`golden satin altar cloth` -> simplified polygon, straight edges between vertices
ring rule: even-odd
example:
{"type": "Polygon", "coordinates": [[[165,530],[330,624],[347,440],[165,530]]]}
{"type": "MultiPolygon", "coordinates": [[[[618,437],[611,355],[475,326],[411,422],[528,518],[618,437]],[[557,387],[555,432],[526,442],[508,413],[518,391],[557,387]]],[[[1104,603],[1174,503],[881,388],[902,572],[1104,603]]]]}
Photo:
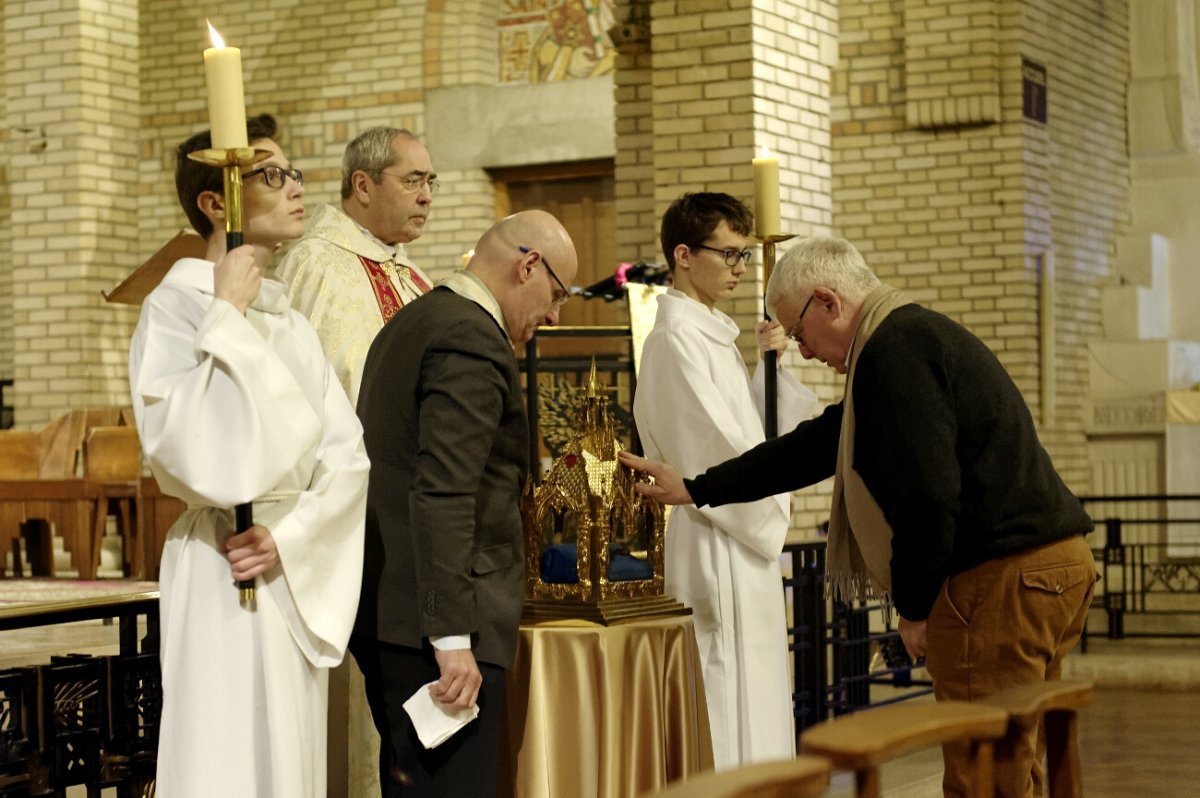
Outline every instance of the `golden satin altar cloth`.
{"type": "Polygon", "coordinates": [[[626,623],[607,627],[583,621],[555,621],[520,626],[516,658],[509,677],[500,766],[501,794],[524,798],[631,798],[693,773],[713,768],[711,740],[699,656],[691,617],[675,617],[626,623]]]}

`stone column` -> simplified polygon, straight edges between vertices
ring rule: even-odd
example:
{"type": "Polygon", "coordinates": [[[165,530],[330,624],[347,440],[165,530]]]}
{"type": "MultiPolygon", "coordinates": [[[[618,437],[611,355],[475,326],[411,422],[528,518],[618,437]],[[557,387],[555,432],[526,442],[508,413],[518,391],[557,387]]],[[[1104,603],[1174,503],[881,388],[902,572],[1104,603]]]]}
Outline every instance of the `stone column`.
{"type": "MultiPolygon", "coordinates": [[[[652,104],[651,145],[656,232],[658,219],[671,201],[684,191],[725,191],[750,203],[753,193],[751,161],[757,147],[766,146],[780,159],[783,229],[801,236],[828,231],[831,218],[829,123],[829,86],[831,67],[836,57],[836,4],[807,0],[784,2],[717,0],[703,3],[667,1],[651,3],[652,104]]],[[[734,302],[731,313],[747,331],[761,315],[762,274],[745,281],[746,289],[734,302]]],[[[752,334],[742,337],[746,357],[756,358],[752,334]]]]}
{"type": "Polygon", "coordinates": [[[129,254],[137,237],[136,195],[139,132],[138,7],[136,0],[49,0],[27,3],[10,1],[4,4],[5,102],[14,142],[7,178],[11,209],[3,242],[11,286],[11,340],[16,426],[35,427],[73,406],[129,404],[126,361],[133,311],[104,304],[100,291],[112,287],[137,265],[129,254]]]}

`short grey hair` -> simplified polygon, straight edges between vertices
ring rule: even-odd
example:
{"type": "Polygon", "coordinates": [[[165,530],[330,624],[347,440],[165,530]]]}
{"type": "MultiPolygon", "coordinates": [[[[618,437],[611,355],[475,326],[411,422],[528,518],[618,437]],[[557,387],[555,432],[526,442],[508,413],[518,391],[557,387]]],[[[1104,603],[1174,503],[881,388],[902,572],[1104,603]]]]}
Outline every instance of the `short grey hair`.
{"type": "Polygon", "coordinates": [[[820,286],[832,289],[845,299],[854,302],[864,299],[872,290],[880,285],[880,281],[868,266],[859,251],[846,239],[832,237],[812,237],[803,240],[785,252],[780,258],[772,272],[766,290],[766,305],[772,316],[777,316],[778,303],[785,297],[791,296],[797,299],[811,293],[814,288],[820,286]]]}
{"type": "Polygon", "coordinates": [[[353,194],[352,175],[357,171],[363,171],[376,183],[381,182],[383,170],[395,164],[397,157],[392,145],[394,140],[400,136],[416,141],[416,136],[406,129],[383,126],[377,126],[364,131],[352,140],[345,148],[342,167],[341,198],[346,200],[353,194]]]}

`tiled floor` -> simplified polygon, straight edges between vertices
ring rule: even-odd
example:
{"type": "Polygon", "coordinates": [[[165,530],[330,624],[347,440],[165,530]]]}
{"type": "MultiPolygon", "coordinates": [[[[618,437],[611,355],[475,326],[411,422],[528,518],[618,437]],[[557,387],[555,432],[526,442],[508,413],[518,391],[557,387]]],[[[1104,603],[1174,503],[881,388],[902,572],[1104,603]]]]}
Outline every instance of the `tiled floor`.
{"type": "MultiPolygon", "coordinates": [[[[1190,798],[1200,793],[1200,640],[1129,640],[1123,641],[1093,640],[1088,654],[1073,653],[1065,670],[1068,677],[1093,679],[1099,686],[1096,702],[1081,713],[1081,754],[1085,776],[1085,795],[1089,798],[1190,798]]],[[[96,621],[15,632],[0,632],[0,668],[48,660],[51,653],[67,651],[114,654],[117,649],[117,628],[96,621]]],[[[928,750],[887,765],[883,773],[885,795],[891,798],[933,798],[940,795],[940,753],[928,750]]],[[[852,779],[840,773],[828,793],[829,798],[846,798],[853,795],[852,779]]]]}

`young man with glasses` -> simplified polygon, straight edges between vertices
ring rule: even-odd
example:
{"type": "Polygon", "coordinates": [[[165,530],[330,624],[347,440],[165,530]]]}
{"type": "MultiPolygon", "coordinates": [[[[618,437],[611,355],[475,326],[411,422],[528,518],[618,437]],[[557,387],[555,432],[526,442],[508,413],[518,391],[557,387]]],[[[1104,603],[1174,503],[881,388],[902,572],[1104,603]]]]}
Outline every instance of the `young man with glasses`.
{"type": "Polygon", "coordinates": [[[188,159],[188,154],[211,147],[208,131],[189,138],[177,151],[176,190],[186,216],[207,243],[206,258],[179,259],[145,301],[130,346],[130,383],[138,433],[147,461],[163,492],[187,502],[187,509],[168,533],[162,556],[160,609],[163,704],[157,763],[157,793],[178,798],[233,796],[320,798],[325,797],[328,670],[342,660],[355,616],[361,575],[368,464],[360,425],[325,358],[315,332],[303,316],[291,308],[283,284],[262,276],[278,246],[303,234],[303,185],[274,138],[275,120],[265,114],[248,120],[248,142],[270,156],[243,174],[244,245],[227,253],[222,170],[188,159]],[[235,531],[234,506],[253,501],[254,527],[235,531]],[[255,600],[241,606],[235,580],[255,583],[255,600]]]}
{"type": "Polygon", "coordinates": [[[288,284],[293,306],[306,316],[317,330],[325,350],[353,405],[357,399],[363,359],[375,335],[401,307],[431,289],[431,280],[409,259],[404,247],[422,235],[439,182],[426,149],[408,130],[377,126],[363,132],[348,144],[344,152],[340,207],[321,205],[312,216],[307,234],[290,249],[278,267],[278,275],[288,284]]]}
{"type": "MultiPolygon", "coordinates": [[[[764,441],[762,367],[752,381],[737,345],[738,326],[715,306],[731,299],[752,258],[748,243],[753,217],[744,204],[725,193],[683,194],[664,214],[661,229],[662,250],[673,276],[673,288],[660,298],[655,326],[644,344],[634,409],[639,435],[648,455],[688,472],[722,457],[733,457],[764,441]]],[[[721,770],[752,762],[791,758],[794,754],[794,734],[788,674],[787,627],[779,559],[790,521],[790,497],[785,493],[748,504],[713,509],[681,508],[672,513],[665,541],[665,576],[667,592],[693,609],[702,664],[716,767],[721,770]]],[[[817,397],[785,371],[779,373],[779,426],[787,428],[814,414],[817,397]]],[[[786,348],[786,339],[779,324],[762,322],[757,327],[760,350],[786,348]]]]}
{"type": "Polygon", "coordinates": [[[505,673],[514,659],[524,588],[523,536],[518,500],[530,467],[526,411],[514,347],[528,342],[539,324],[555,324],[577,270],[577,253],[564,227],[549,213],[534,210],[515,214],[496,223],[477,243],[470,263],[413,303],[380,331],[366,358],[358,407],[371,467],[366,534],[367,555],[352,650],[364,673],[373,718],[382,739],[380,767],[383,798],[496,795],[500,718],[505,698],[505,673]],[[435,749],[425,749],[403,704],[427,684],[420,698],[445,712],[462,713],[478,706],[479,716],[435,749]]]}
{"type": "MultiPolygon", "coordinates": [[[[1093,557],[1085,538],[1093,523],[1053,467],[1022,394],[995,355],[976,336],[946,316],[913,303],[898,290],[879,281],[856,248],[844,239],[815,237],[797,243],[781,257],[767,287],[768,307],[791,331],[806,358],[816,358],[847,377],[843,400],[784,435],[720,465],[689,464],[684,472],[699,475],[686,481],[671,468],[622,453],[624,463],[646,470],[657,479],[650,494],[669,504],[692,503],[714,513],[780,490],[795,490],[833,476],[834,482],[826,561],[826,584],[841,600],[878,599],[897,609],[903,643],[914,658],[923,656],[938,700],[977,700],[1011,686],[1059,679],[1063,660],[1081,637],[1097,578],[1093,557]]],[[[996,760],[997,794],[1011,798],[1042,794],[1044,741],[1033,726],[1010,757],[996,760]]],[[[974,796],[967,743],[944,745],[944,796],[974,796]]]]}

